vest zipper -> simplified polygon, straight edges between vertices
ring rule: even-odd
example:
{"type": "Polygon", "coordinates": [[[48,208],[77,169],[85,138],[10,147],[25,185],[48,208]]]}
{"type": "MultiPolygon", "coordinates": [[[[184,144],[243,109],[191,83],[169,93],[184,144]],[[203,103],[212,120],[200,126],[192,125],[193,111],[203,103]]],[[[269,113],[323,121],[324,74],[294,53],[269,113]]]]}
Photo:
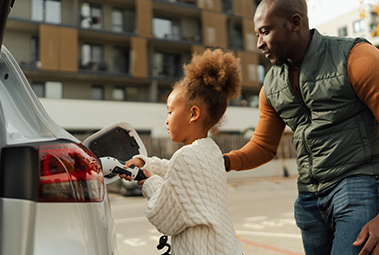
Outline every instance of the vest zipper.
{"type": "MultiPolygon", "coordinates": [[[[305,148],[309,155],[309,168],[308,172],[310,177],[313,182],[317,184],[317,182],[313,175],[312,171],[313,169],[313,156],[305,138],[305,132],[306,128],[304,128],[302,135],[303,145],[304,143],[305,148]]],[[[302,99],[302,97],[300,100],[302,105],[308,110],[308,114],[309,122],[312,122],[312,116],[311,116],[309,108],[305,105],[302,99]]],[[[311,125],[309,124],[307,127],[308,127],[311,125]]]]}

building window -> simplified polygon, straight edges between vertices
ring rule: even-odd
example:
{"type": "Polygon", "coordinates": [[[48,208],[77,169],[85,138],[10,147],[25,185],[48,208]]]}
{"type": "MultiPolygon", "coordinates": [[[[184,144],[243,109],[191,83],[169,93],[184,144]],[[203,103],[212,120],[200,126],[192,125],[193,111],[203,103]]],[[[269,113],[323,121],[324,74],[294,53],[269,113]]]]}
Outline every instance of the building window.
{"type": "Polygon", "coordinates": [[[34,83],[32,84],[32,88],[37,96],[37,97],[56,98],[62,98],[62,83],[60,82],[48,81],[44,83],[34,83]]]}
{"type": "Polygon", "coordinates": [[[179,20],[172,19],[154,18],[153,21],[153,29],[154,35],[156,38],[172,40],[181,40],[181,35],[180,31],[179,20]]]}
{"type": "Polygon", "coordinates": [[[60,82],[55,82],[49,81],[45,83],[45,97],[48,98],[62,98],[62,83],[60,82]]]}
{"type": "Polygon", "coordinates": [[[153,76],[164,77],[180,77],[182,73],[181,62],[181,57],[179,54],[163,53],[154,53],[153,68],[153,76]]]}
{"type": "Polygon", "coordinates": [[[243,50],[244,49],[243,36],[242,30],[242,26],[241,24],[237,24],[230,20],[229,23],[229,47],[235,49],[243,50]]]}
{"type": "Polygon", "coordinates": [[[362,18],[361,20],[355,21],[353,24],[354,33],[357,33],[365,30],[364,25],[365,27],[364,21],[362,18]]]}
{"type": "Polygon", "coordinates": [[[31,55],[30,61],[31,63],[35,63],[39,61],[39,38],[35,36],[34,35],[31,39],[31,43],[30,47],[31,55]]]}
{"type": "Polygon", "coordinates": [[[102,86],[92,86],[91,91],[91,99],[94,100],[104,100],[104,90],[102,86]]]}
{"type": "Polygon", "coordinates": [[[102,46],[98,45],[88,44],[83,44],[82,47],[82,52],[81,56],[82,56],[80,69],[82,70],[99,71],[106,71],[107,69],[107,65],[103,60],[103,50],[102,46]]]}
{"type": "Polygon", "coordinates": [[[223,10],[223,12],[225,12],[229,14],[232,14],[233,13],[232,8],[232,0],[222,0],[223,10]]]}
{"type": "Polygon", "coordinates": [[[194,5],[196,5],[197,0],[164,0],[169,2],[171,3],[175,2],[187,4],[194,5]]]}
{"type": "Polygon", "coordinates": [[[182,18],[180,22],[181,26],[181,31],[180,29],[181,35],[181,39],[185,41],[189,41],[200,42],[201,40],[201,27],[200,20],[195,18],[182,18]]]}
{"type": "Polygon", "coordinates": [[[123,32],[134,33],[136,27],[135,16],[135,12],[131,10],[126,9],[114,8],[112,12],[112,30],[116,32],[123,32]]]}
{"type": "Polygon", "coordinates": [[[33,83],[32,86],[32,88],[37,97],[45,97],[45,87],[43,83],[33,83]]]}
{"type": "Polygon", "coordinates": [[[346,27],[339,28],[338,31],[338,36],[342,37],[347,36],[347,27],[345,26],[346,27]]]}
{"type": "Polygon", "coordinates": [[[101,5],[84,2],[81,6],[81,27],[86,28],[98,29],[102,29],[102,7],[101,5]]]}
{"type": "Polygon", "coordinates": [[[172,90],[170,89],[158,89],[158,102],[162,103],[166,103],[167,101],[167,99],[172,90]]]}
{"type": "Polygon", "coordinates": [[[139,99],[141,98],[140,95],[140,90],[138,88],[134,87],[127,87],[126,90],[126,100],[129,101],[133,101],[137,102],[142,100],[139,99]]]}
{"type": "Polygon", "coordinates": [[[58,0],[32,0],[31,3],[31,20],[41,22],[43,22],[59,24],[61,23],[61,2],[58,0]]]}
{"type": "Polygon", "coordinates": [[[114,88],[112,94],[112,96],[113,100],[120,101],[125,101],[126,96],[125,95],[125,89],[123,88],[114,88]]]}
{"type": "Polygon", "coordinates": [[[258,80],[262,85],[265,77],[266,72],[265,70],[265,66],[263,65],[258,65],[257,68],[258,80]]]}
{"type": "Polygon", "coordinates": [[[114,71],[117,73],[129,73],[129,70],[130,52],[129,48],[115,47],[114,50],[114,71]]]}
{"type": "Polygon", "coordinates": [[[258,108],[259,106],[259,96],[257,95],[253,95],[251,96],[250,97],[250,104],[249,106],[254,108],[258,108]]]}

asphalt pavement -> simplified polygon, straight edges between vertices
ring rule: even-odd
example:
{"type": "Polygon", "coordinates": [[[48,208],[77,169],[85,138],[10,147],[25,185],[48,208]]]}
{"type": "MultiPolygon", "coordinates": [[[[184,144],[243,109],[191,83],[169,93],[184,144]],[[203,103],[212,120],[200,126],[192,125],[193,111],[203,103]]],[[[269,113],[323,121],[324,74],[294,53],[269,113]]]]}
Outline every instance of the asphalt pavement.
{"type": "MultiPolygon", "coordinates": [[[[263,177],[261,178],[254,178],[234,179],[228,181],[228,194],[229,208],[233,223],[238,237],[243,247],[244,255],[256,254],[263,255],[299,255],[304,254],[302,246],[300,232],[295,223],[293,215],[293,205],[297,195],[296,184],[296,178],[291,177],[287,178],[283,177],[263,177]]],[[[146,255],[163,254],[166,249],[160,251],[156,249],[161,234],[146,220],[144,211],[146,204],[146,199],[142,197],[124,197],[118,194],[110,193],[109,195],[111,203],[113,216],[116,224],[117,240],[119,248],[119,255],[146,255]]]]}

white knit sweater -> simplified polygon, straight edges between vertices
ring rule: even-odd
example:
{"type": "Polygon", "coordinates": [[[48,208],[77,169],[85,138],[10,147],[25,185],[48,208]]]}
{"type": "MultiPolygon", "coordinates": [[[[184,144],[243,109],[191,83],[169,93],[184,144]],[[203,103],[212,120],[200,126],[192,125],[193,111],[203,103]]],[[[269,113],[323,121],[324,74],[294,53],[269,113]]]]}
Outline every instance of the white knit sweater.
{"type": "Polygon", "coordinates": [[[148,200],[146,210],[146,217],[160,232],[171,237],[172,255],[184,255],[188,254],[205,255],[242,255],[242,247],[237,238],[228,209],[226,176],[222,154],[219,148],[211,138],[205,138],[196,141],[190,145],[184,146],[175,153],[170,160],[160,159],[156,157],[149,158],[142,155],[135,156],[145,161],[144,169],[154,174],[143,185],[143,194],[148,200]]]}

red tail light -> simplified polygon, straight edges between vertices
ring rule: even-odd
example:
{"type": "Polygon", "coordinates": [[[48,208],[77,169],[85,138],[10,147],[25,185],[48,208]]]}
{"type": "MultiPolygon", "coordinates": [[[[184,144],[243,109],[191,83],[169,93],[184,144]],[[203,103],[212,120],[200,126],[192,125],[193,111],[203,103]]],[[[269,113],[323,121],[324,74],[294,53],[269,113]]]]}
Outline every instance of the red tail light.
{"type": "Polygon", "coordinates": [[[66,143],[62,144],[46,145],[39,147],[40,176],[39,187],[39,202],[98,202],[103,201],[105,192],[103,176],[100,164],[95,155],[82,145],[71,143],[66,143]]]}

